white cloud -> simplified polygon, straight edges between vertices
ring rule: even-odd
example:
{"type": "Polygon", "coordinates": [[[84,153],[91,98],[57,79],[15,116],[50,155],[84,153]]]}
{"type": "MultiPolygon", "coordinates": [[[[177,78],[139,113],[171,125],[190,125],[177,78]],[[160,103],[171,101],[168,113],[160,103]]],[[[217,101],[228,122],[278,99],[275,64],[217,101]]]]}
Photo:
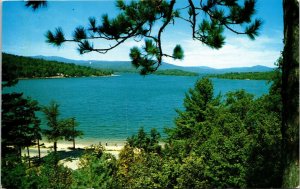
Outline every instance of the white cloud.
{"type": "Polygon", "coordinates": [[[227,43],[222,48],[218,50],[214,50],[202,44],[198,41],[188,40],[184,40],[181,44],[183,48],[185,53],[185,57],[183,61],[175,61],[169,58],[166,58],[165,61],[174,64],[182,66],[207,66],[217,68],[239,67],[248,66],[263,65],[273,67],[275,62],[278,58],[280,56],[280,52],[282,48],[282,42],[274,39],[267,36],[262,36],[253,41],[250,40],[244,36],[240,37],[228,37],[226,40],[227,43]]]}

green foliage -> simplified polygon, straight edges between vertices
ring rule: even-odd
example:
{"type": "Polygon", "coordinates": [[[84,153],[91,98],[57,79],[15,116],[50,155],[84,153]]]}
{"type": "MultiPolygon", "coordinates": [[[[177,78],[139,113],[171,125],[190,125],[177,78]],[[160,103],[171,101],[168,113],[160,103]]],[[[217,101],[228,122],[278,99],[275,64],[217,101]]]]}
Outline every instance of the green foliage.
{"type": "Polygon", "coordinates": [[[2,118],[1,122],[2,140],[1,138],[2,152],[2,157],[3,157],[12,150],[16,150],[17,155],[20,157],[21,153],[21,148],[35,144],[36,140],[41,138],[40,121],[35,114],[40,109],[37,102],[32,100],[29,98],[24,98],[22,93],[13,93],[9,94],[2,94],[2,110],[1,114],[2,118]],[[13,147],[13,149],[10,148],[13,147]]]}
{"type": "Polygon", "coordinates": [[[152,57],[157,55],[158,51],[158,49],[151,40],[145,40],[145,45],[143,49],[144,53],[137,47],[135,47],[131,48],[130,57],[132,61],[133,66],[137,68],[141,67],[140,74],[143,75],[154,72],[156,69],[155,65],[157,62],[152,59],[152,57]]]}
{"type": "Polygon", "coordinates": [[[78,50],[80,54],[83,54],[92,50],[93,49],[93,45],[91,44],[90,43],[88,40],[85,40],[79,44],[78,50]]]}
{"type": "Polygon", "coordinates": [[[169,137],[173,139],[182,139],[189,138],[194,132],[195,125],[196,123],[204,120],[205,112],[207,108],[208,103],[212,102],[213,100],[213,88],[212,84],[210,80],[206,78],[197,81],[195,85],[195,90],[190,89],[184,100],[184,103],[185,111],[183,111],[177,110],[179,116],[175,121],[177,127],[173,130],[169,130],[169,137]]]}
{"type": "Polygon", "coordinates": [[[2,87],[10,87],[16,84],[17,84],[18,80],[18,76],[16,70],[17,70],[17,66],[14,64],[10,64],[6,63],[5,58],[4,59],[5,55],[6,54],[2,54],[2,83],[2,87]]]}
{"type": "Polygon", "coordinates": [[[271,95],[267,95],[257,99],[244,91],[231,92],[227,94],[225,100],[220,101],[220,97],[213,97],[213,90],[212,85],[209,80],[205,78],[197,82],[194,89],[191,89],[186,96],[184,103],[185,111],[178,111],[179,115],[176,119],[176,127],[168,130],[169,138],[165,150],[166,157],[178,158],[182,163],[182,170],[187,169],[191,171],[180,174],[177,180],[177,184],[181,187],[221,188],[234,187],[280,187],[281,165],[281,144],[280,121],[280,111],[275,106],[276,102],[272,101],[271,95]],[[188,162],[194,166],[186,165],[185,162],[188,162]],[[195,170],[191,168],[196,166],[195,170]]]}
{"type": "Polygon", "coordinates": [[[76,122],[75,118],[68,118],[60,121],[62,122],[61,124],[66,128],[63,128],[64,132],[63,130],[65,140],[69,141],[73,141],[73,149],[75,149],[75,138],[80,137],[83,135],[83,132],[75,129],[76,126],[78,126],[78,122],[76,122]]]}
{"type": "Polygon", "coordinates": [[[92,151],[94,152],[87,152],[84,156],[80,158],[80,168],[74,171],[73,174],[73,182],[71,188],[113,188],[117,188],[117,182],[115,178],[116,174],[117,166],[116,159],[113,155],[104,153],[102,151],[99,155],[99,152],[95,153],[97,151],[92,151]]]}
{"type": "Polygon", "coordinates": [[[168,160],[156,153],[151,152],[147,153],[143,151],[135,151],[134,148],[129,146],[127,143],[124,148],[120,153],[118,161],[118,166],[117,179],[119,183],[120,188],[169,188],[175,185],[171,182],[173,182],[178,174],[179,168],[176,169],[174,165],[176,164],[178,166],[173,160],[168,160]]]}
{"type": "Polygon", "coordinates": [[[85,32],[85,31],[84,27],[80,26],[76,28],[73,35],[74,40],[80,41],[81,40],[86,38],[87,36],[85,32]]]}
{"type": "Polygon", "coordinates": [[[67,168],[62,165],[58,164],[56,154],[52,153],[45,157],[44,161],[42,165],[38,167],[34,167],[30,169],[28,169],[27,174],[27,179],[26,177],[27,183],[27,187],[25,188],[52,188],[57,189],[66,188],[71,188],[72,180],[72,171],[68,168],[67,168]]]}
{"type": "Polygon", "coordinates": [[[61,27],[57,27],[59,28],[56,28],[54,34],[50,31],[47,31],[45,35],[47,39],[46,42],[52,44],[56,46],[61,46],[64,41],[65,43],[66,38],[65,40],[64,34],[61,27]]]}
{"type": "Polygon", "coordinates": [[[184,159],[183,162],[180,167],[180,173],[178,178],[177,179],[178,185],[177,183],[176,188],[209,188],[209,186],[208,182],[205,177],[205,174],[203,170],[205,169],[205,165],[203,161],[203,158],[193,155],[191,155],[184,159]]]}
{"type": "Polygon", "coordinates": [[[180,45],[176,45],[176,46],[173,51],[173,58],[176,59],[182,60],[184,58],[184,54],[183,50],[180,45]]]}
{"type": "Polygon", "coordinates": [[[212,48],[218,49],[222,47],[225,42],[225,37],[223,36],[222,35],[224,28],[221,24],[220,26],[216,20],[213,20],[210,22],[206,20],[203,20],[201,24],[199,26],[198,35],[204,34],[203,35],[206,37],[201,40],[205,43],[205,44],[212,48]]]}
{"type": "Polygon", "coordinates": [[[251,94],[245,92],[247,91],[243,90],[239,90],[241,91],[229,92],[227,93],[226,97],[225,104],[228,108],[230,112],[236,115],[241,119],[244,120],[248,115],[249,109],[252,107],[248,105],[251,105],[253,102],[253,98],[255,97],[251,94]]]}
{"type": "Polygon", "coordinates": [[[54,154],[49,154],[44,159],[44,161],[41,166],[33,167],[27,167],[23,161],[18,158],[11,156],[7,156],[2,160],[1,175],[1,183],[3,187],[8,188],[33,189],[31,188],[54,188],[58,189],[65,188],[70,188],[72,181],[71,170],[61,165],[57,164],[57,159],[54,154]]]}
{"type": "Polygon", "coordinates": [[[26,165],[23,163],[22,162],[19,157],[13,156],[14,155],[6,156],[4,159],[2,154],[1,163],[1,185],[5,188],[10,188],[23,189],[25,184],[24,181],[24,180],[26,176],[26,165]]]}
{"type": "Polygon", "coordinates": [[[242,73],[237,72],[221,74],[213,74],[207,75],[207,77],[214,78],[231,79],[237,79],[242,80],[240,79],[258,80],[269,80],[269,81],[273,79],[275,74],[277,74],[273,71],[269,72],[240,72],[242,73]]]}
{"type": "Polygon", "coordinates": [[[282,138],[280,129],[281,125],[280,111],[276,111],[272,110],[273,105],[269,105],[273,102],[269,100],[269,96],[264,96],[254,102],[249,111],[245,120],[246,126],[247,124],[247,129],[251,137],[250,141],[251,147],[251,152],[248,156],[248,160],[247,161],[249,166],[247,178],[249,187],[280,187],[281,185],[282,163],[281,165],[282,153],[281,155],[282,147],[282,138]]]}
{"type": "Polygon", "coordinates": [[[10,85],[15,83],[17,78],[33,78],[56,77],[71,77],[94,76],[98,76],[111,75],[113,72],[100,69],[94,69],[89,67],[72,64],[63,63],[54,61],[48,61],[41,59],[37,59],[26,57],[19,56],[3,53],[2,52],[3,78],[2,84],[10,85]]]}
{"type": "Polygon", "coordinates": [[[42,110],[46,117],[47,122],[47,126],[51,129],[46,129],[44,130],[44,134],[48,139],[50,141],[55,141],[55,142],[63,138],[63,137],[62,133],[63,129],[58,119],[59,113],[58,107],[59,109],[59,105],[53,101],[52,101],[48,107],[44,107],[42,110]]]}
{"type": "Polygon", "coordinates": [[[119,181],[120,186],[123,188],[127,185],[129,180],[131,179],[129,173],[131,166],[134,163],[135,159],[135,155],[133,146],[132,148],[127,142],[121,151],[120,151],[119,155],[118,164],[117,177],[119,181]]]}
{"type": "Polygon", "coordinates": [[[159,70],[155,72],[154,73],[154,74],[159,75],[164,75],[179,76],[198,76],[199,74],[194,72],[190,72],[177,69],[168,69],[166,70],[159,70]]]}
{"type": "Polygon", "coordinates": [[[59,106],[56,102],[52,101],[49,106],[45,106],[42,110],[44,113],[47,121],[47,125],[49,129],[45,129],[43,132],[49,141],[54,142],[54,151],[56,152],[57,145],[57,141],[63,139],[68,140],[72,140],[73,142],[73,148],[75,148],[75,137],[81,136],[83,134],[81,131],[75,130],[75,127],[77,123],[75,122],[75,118],[61,119],[60,121],[58,118],[60,113],[59,112],[59,106]]]}
{"type": "Polygon", "coordinates": [[[141,149],[148,153],[149,152],[153,152],[160,153],[161,149],[161,147],[159,144],[160,135],[157,131],[156,129],[151,129],[150,134],[145,133],[144,129],[142,128],[140,128],[137,135],[134,135],[128,138],[127,141],[130,146],[136,148],[141,149]]]}
{"type": "Polygon", "coordinates": [[[283,180],[283,184],[282,184],[284,187],[289,186],[299,186],[299,174],[300,168],[299,170],[299,165],[298,165],[293,162],[294,163],[291,163],[287,164],[285,170],[283,174],[285,179],[283,180]]]}

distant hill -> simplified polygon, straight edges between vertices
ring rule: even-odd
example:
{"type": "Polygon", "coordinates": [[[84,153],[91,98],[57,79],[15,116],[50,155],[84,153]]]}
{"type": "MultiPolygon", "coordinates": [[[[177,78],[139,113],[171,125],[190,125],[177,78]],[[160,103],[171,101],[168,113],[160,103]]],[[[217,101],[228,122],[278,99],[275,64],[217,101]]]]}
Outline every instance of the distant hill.
{"type": "MultiPolygon", "coordinates": [[[[56,56],[35,56],[31,57],[33,58],[56,61],[68,63],[72,63],[80,65],[87,66],[94,68],[108,69],[119,72],[137,72],[137,70],[132,66],[130,61],[109,61],[87,60],[74,60],[56,56]]],[[[163,63],[159,69],[160,70],[168,70],[173,69],[186,71],[191,72],[195,72],[201,74],[218,74],[234,72],[266,72],[274,70],[274,68],[259,65],[251,67],[237,67],[231,68],[217,69],[209,67],[204,66],[194,67],[188,67],[178,66],[167,63],[163,63]]]]}
{"type": "Polygon", "coordinates": [[[136,69],[131,65],[130,61],[107,61],[89,60],[74,60],[56,56],[33,56],[32,58],[48,60],[53,61],[55,61],[67,63],[73,63],[78,65],[87,66],[94,68],[108,69],[116,71],[136,71],[136,69]]]}
{"type": "Polygon", "coordinates": [[[194,72],[185,71],[178,69],[167,69],[165,70],[158,70],[155,72],[154,73],[154,74],[159,75],[163,75],[178,76],[199,76],[199,74],[194,72]]]}
{"type": "Polygon", "coordinates": [[[91,68],[86,66],[82,66],[74,64],[61,62],[52,60],[38,59],[34,58],[15,55],[4,53],[2,53],[2,72],[6,77],[14,73],[16,78],[51,78],[72,77],[95,76],[105,76],[113,74],[110,70],[98,69],[91,68]]]}
{"type": "Polygon", "coordinates": [[[218,69],[204,66],[194,67],[181,67],[182,70],[187,71],[194,72],[202,74],[219,74],[237,72],[267,72],[272,71],[275,69],[273,68],[268,67],[264,66],[258,65],[257,66],[247,67],[240,67],[228,68],[218,69]]]}
{"type": "Polygon", "coordinates": [[[209,74],[206,76],[213,78],[229,79],[246,80],[269,80],[269,81],[273,79],[276,73],[275,71],[271,71],[267,72],[238,72],[240,73],[234,72],[230,73],[218,74],[209,74]]]}

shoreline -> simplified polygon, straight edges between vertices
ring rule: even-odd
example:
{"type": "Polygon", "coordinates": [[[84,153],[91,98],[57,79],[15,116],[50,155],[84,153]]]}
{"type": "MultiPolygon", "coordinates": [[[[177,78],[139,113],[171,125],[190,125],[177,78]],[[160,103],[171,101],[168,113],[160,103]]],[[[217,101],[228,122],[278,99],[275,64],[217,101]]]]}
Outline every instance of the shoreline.
{"type": "Polygon", "coordinates": [[[107,74],[109,75],[104,75],[98,76],[94,75],[88,76],[73,76],[71,77],[67,76],[69,77],[63,76],[58,76],[42,77],[31,77],[33,78],[28,77],[16,78],[19,80],[29,80],[33,79],[31,80],[38,79],[59,79],[74,78],[79,78],[94,77],[114,77],[119,76],[121,75],[111,74],[107,74]]]}
{"type": "MultiPolygon", "coordinates": [[[[80,140],[79,141],[75,143],[75,150],[82,150],[91,148],[93,146],[101,144],[104,148],[104,152],[113,154],[117,159],[118,157],[120,152],[123,148],[125,145],[125,140],[123,141],[119,140],[115,141],[111,141],[99,140],[99,142],[94,141],[80,140]]],[[[68,157],[61,160],[58,162],[69,168],[73,170],[75,170],[79,168],[79,162],[80,156],[78,157],[72,158],[68,157]]],[[[72,141],[58,141],[57,144],[57,151],[59,152],[63,152],[67,153],[73,151],[72,146],[73,148],[73,144],[72,141]]],[[[53,144],[54,143],[43,140],[39,142],[41,146],[40,148],[40,152],[41,158],[46,156],[49,152],[53,151],[53,144]]],[[[30,158],[34,157],[38,157],[38,150],[37,145],[34,145],[29,147],[29,156],[30,158]]],[[[27,149],[25,148],[26,149],[22,149],[22,156],[26,157],[27,155],[27,149]]]]}

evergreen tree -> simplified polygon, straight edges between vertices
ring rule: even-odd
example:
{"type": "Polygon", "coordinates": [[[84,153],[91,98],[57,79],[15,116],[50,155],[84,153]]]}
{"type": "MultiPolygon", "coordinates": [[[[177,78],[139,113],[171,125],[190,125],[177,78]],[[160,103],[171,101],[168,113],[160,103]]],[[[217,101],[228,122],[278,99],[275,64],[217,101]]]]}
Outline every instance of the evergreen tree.
{"type": "Polygon", "coordinates": [[[83,134],[83,132],[75,129],[76,126],[78,126],[78,121],[77,123],[74,117],[73,118],[69,118],[64,120],[62,120],[62,125],[66,126],[65,127],[63,132],[65,136],[65,140],[70,141],[74,142],[73,143],[73,145],[72,149],[75,149],[75,138],[78,137],[82,136],[83,134]]]}
{"type": "Polygon", "coordinates": [[[80,168],[73,172],[73,179],[72,188],[99,188],[108,189],[121,188],[117,186],[118,180],[115,178],[117,169],[116,158],[111,154],[103,153],[103,151],[97,152],[98,149],[95,149],[95,151],[88,152],[80,158],[80,168]]]}
{"type": "Polygon", "coordinates": [[[166,158],[173,158],[178,160],[181,165],[180,171],[174,184],[180,188],[207,188],[248,187],[280,187],[281,183],[280,179],[281,175],[281,158],[280,109],[276,108],[278,101],[274,94],[280,95],[276,89],[277,84],[272,85],[272,95],[267,95],[255,100],[253,96],[243,91],[229,92],[222,100],[221,96],[214,97],[212,83],[205,78],[198,81],[193,89],[190,89],[184,100],[184,111],[179,111],[176,120],[176,127],[168,130],[168,141],[165,146],[165,152],[166,158]]]}
{"type": "Polygon", "coordinates": [[[161,146],[159,145],[160,133],[155,129],[151,129],[150,134],[147,134],[144,130],[143,128],[140,128],[137,135],[134,135],[128,138],[127,139],[128,144],[132,147],[135,148],[139,148],[137,149],[143,150],[147,153],[151,152],[160,153],[161,149],[161,146]]]}
{"type": "Polygon", "coordinates": [[[2,58],[2,87],[10,87],[18,83],[18,79],[17,66],[14,64],[5,64],[2,58]]]}
{"type": "Polygon", "coordinates": [[[56,154],[57,150],[57,144],[58,140],[62,140],[63,139],[68,140],[72,140],[73,142],[73,147],[75,150],[75,138],[82,135],[83,134],[81,131],[75,130],[75,127],[77,123],[75,122],[75,118],[61,119],[59,119],[60,112],[59,111],[59,106],[56,102],[52,101],[49,106],[46,106],[42,109],[45,115],[47,120],[47,124],[49,128],[44,130],[44,134],[47,138],[50,141],[54,143],[54,151],[56,154]]]}
{"type": "Polygon", "coordinates": [[[43,111],[45,115],[47,120],[47,124],[49,128],[50,129],[46,129],[43,131],[45,136],[46,136],[49,141],[54,142],[54,146],[53,147],[55,153],[57,150],[57,141],[63,139],[63,137],[61,125],[58,119],[59,114],[59,110],[58,109],[59,105],[56,103],[52,101],[48,107],[43,107],[42,111],[43,111]]]}
{"type": "Polygon", "coordinates": [[[23,98],[23,93],[13,93],[11,94],[2,94],[2,121],[1,125],[2,131],[2,158],[10,151],[10,147],[13,146],[17,153],[20,158],[21,154],[21,149],[35,144],[36,140],[41,138],[40,129],[40,121],[35,114],[36,112],[40,110],[37,102],[30,99],[23,98]]]}
{"type": "MultiPolygon", "coordinates": [[[[169,136],[174,139],[187,139],[191,137],[195,131],[195,125],[199,122],[203,122],[205,119],[205,112],[208,107],[208,105],[214,101],[213,96],[213,87],[212,82],[207,78],[199,80],[195,83],[194,89],[189,89],[189,93],[185,95],[184,104],[183,103],[185,110],[183,111],[177,110],[178,116],[175,121],[177,127],[173,130],[168,131],[170,135],[169,136]]],[[[215,99],[217,105],[218,100],[215,99]]]]}

